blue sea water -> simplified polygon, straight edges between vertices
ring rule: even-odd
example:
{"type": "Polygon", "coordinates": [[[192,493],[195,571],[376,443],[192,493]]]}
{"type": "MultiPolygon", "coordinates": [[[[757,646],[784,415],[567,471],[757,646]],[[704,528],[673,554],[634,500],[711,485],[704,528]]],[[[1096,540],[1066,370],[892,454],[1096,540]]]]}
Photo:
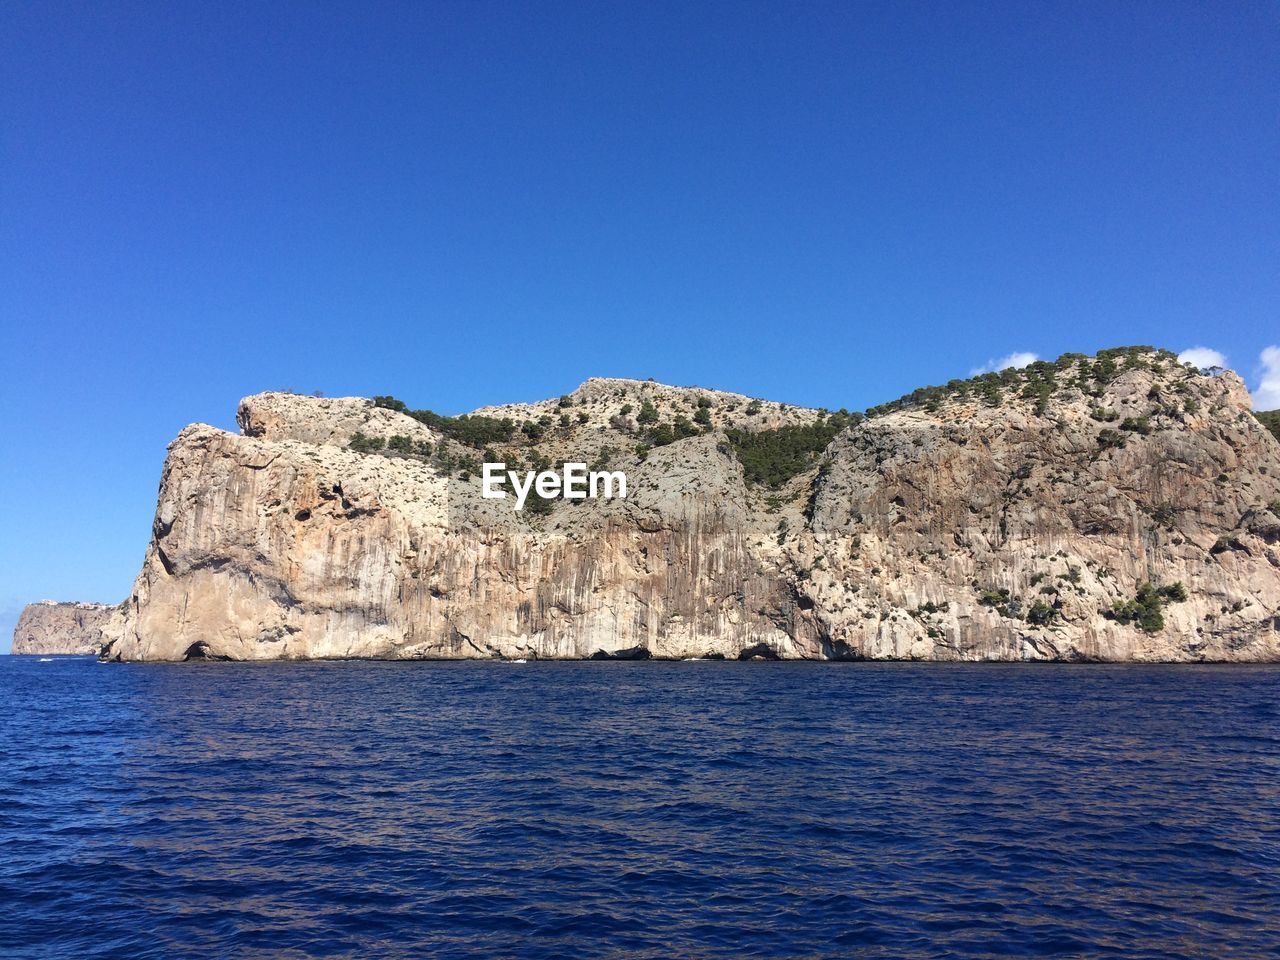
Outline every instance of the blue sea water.
{"type": "Polygon", "coordinates": [[[1280,951],[1280,668],[1205,667],[728,663],[383,663],[100,665],[89,659],[0,657],[0,957],[610,957],[1263,957],[1280,951]]]}

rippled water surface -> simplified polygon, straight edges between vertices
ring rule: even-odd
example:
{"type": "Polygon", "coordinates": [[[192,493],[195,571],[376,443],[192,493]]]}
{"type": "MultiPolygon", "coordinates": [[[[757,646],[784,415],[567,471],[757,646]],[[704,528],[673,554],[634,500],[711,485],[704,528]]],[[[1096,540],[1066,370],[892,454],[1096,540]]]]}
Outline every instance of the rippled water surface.
{"type": "Polygon", "coordinates": [[[0,957],[612,957],[1271,956],[1280,949],[1280,670],[1270,668],[991,666],[741,663],[394,663],[99,665],[91,660],[0,657],[0,957]]]}

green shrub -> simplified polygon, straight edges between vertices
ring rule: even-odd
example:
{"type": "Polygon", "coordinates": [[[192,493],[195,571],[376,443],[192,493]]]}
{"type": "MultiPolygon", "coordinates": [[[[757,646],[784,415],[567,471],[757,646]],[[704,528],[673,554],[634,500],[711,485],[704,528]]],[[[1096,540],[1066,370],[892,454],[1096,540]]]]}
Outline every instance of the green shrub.
{"type": "Polygon", "coordinates": [[[515,433],[515,423],[509,418],[495,418],[477,415],[465,415],[457,417],[442,416],[429,410],[408,411],[409,416],[459,442],[478,449],[497,443],[508,442],[515,433]]]}
{"type": "Polygon", "coordinates": [[[966,380],[951,379],[945,386],[922,387],[893,401],[868,409],[867,416],[879,416],[896,410],[914,407],[937,410],[944,399],[963,401],[974,398],[994,407],[1005,401],[1006,391],[1021,386],[1016,395],[1031,401],[1037,414],[1046,413],[1051,397],[1064,385],[1072,386],[1085,393],[1097,396],[1102,394],[1106,385],[1118,375],[1120,362],[1130,369],[1148,366],[1157,369],[1160,360],[1172,358],[1171,352],[1140,345],[1100,351],[1094,361],[1080,353],[1065,353],[1053,362],[1037,361],[1021,369],[1008,368],[997,373],[985,373],[966,380]]]}
{"type": "Polygon", "coordinates": [[[351,450],[358,452],[375,452],[382,449],[384,445],[384,438],[380,437],[369,437],[360,432],[356,432],[349,441],[348,446],[351,450]]]}
{"type": "Polygon", "coordinates": [[[1059,615],[1057,609],[1043,600],[1037,598],[1031,606],[1026,615],[1026,620],[1033,625],[1044,626],[1054,622],[1059,615]]]}
{"type": "Polygon", "coordinates": [[[699,435],[699,429],[684,416],[677,416],[671,424],[660,424],[646,434],[646,438],[649,444],[654,447],[667,445],[682,439],[699,435]]]}
{"type": "Polygon", "coordinates": [[[1011,595],[1008,589],[998,589],[981,591],[978,596],[979,605],[993,608],[1002,616],[1007,617],[1011,615],[1011,595]]]}
{"type": "Polygon", "coordinates": [[[657,410],[649,400],[644,400],[636,419],[639,424],[643,425],[656,423],[659,417],[657,410]]]}
{"type": "Polygon", "coordinates": [[[1116,449],[1125,447],[1126,439],[1123,434],[1109,428],[1104,428],[1099,434],[1097,440],[1099,450],[1116,449]]]}
{"type": "Polygon", "coordinates": [[[596,458],[589,466],[589,470],[594,471],[598,471],[606,469],[610,467],[616,455],[615,449],[611,446],[606,445],[601,448],[596,458]]]}
{"type": "Polygon", "coordinates": [[[1280,410],[1271,410],[1273,411],[1258,412],[1253,415],[1266,427],[1277,440],[1280,440],[1280,410]]]}
{"type": "Polygon", "coordinates": [[[556,498],[543,498],[535,492],[531,492],[524,504],[524,512],[536,516],[544,516],[550,514],[553,510],[556,498]]]}
{"type": "Polygon", "coordinates": [[[768,486],[776,489],[798,474],[813,466],[822,452],[835,436],[853,421],[852,415],[836,413],[822,421],[807,425],[789,425],[767,430],[751,431],[739,429],[728,430],[726,434],[749,482],[768,486]]]}
{"type": "Polygon", "coordinates": [[[1164,628],[1163,608],[1167,602],[1184,602],[1188,596],[1184,585],[1180,582],[1159,588],[1148,582],[1144,582],[1138,587],[1135,599],[1118,603],[1105,616],[1122,624],[1132,624],[1147,633],[1156,633],[1164,628]]]}

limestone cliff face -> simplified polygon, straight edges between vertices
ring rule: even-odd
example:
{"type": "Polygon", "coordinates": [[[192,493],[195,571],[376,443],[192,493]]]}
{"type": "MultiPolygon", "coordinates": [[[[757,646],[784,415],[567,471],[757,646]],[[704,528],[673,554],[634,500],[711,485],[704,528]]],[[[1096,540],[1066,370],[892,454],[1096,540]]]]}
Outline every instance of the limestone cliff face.
{"type": "Polygon", "coordinates": [[[463,481],[415,461],[363,455],[338,448],[233,436],[206,426],[186,429],[170,449],[151,546],[111,654],[126,659],[324,657],[581,657],[644,648],[656,656],[731,654],[762,643],[794,656],[803,652],[776,620],[787,581],[753,549],[740,474],[710,436],[687,441],[688,450],[660,450],[628,473],[631,490],[628,500],[559,506],[551,517],[534,520],[481,499],[478,479],[463,481]]]}
{"type": "Polygon", "coordinates": [[[116,608],[102,604],[43,601],[27,605],[23,610],[14,631],[12,653],[16,655],[96,655],[101,652],[104,641],[103,631],[116,608]]]}
{"type": "Polygon", "coordinates": [[[1027,405],[992,410],[973,403],[932,414],[916,410],[891,413],[839,438],[828,452],[832,463],[815,492],[812,527],[797,551],[814,569],[807,589],[824,632],[836,649],[867,657],[952,659],[1185,660],[1277,660],[1280,652],[1280,447],[1249,414],[1248,391],[1234,374],[1197,379],[1198,413],[1172,412],[1159,395],[1159,378],[1138,370],[1121,375],[1102,398],[1081,398],[1036,416],[1027,405]],[[1183,584],[1189,598],[1164,606],[1164,629],[1148,632],[1108,616],[1117,605],[1133,599],[1140,583],[1183,584]],[[1038,600],[1050,621],[1038,627],[1025,616],[1038,600]],[[1128,420],[1146,427],[1126,433],[1112,428],[1128,420]]]}
{"type": "Polygon", "coordinates": [[[726,431],[818,424],[821,413],[728,394],[625,380],[591,380],[566,398],[477,411],[518,428],[485,452],[403,413],[354,398],[324,400],[266,393],[241,402],[239,437],[202,424],[186,428],[169,448],[150,548],[131,596],[108,630],[108,659],[388,657],[588,657],[592,656],[977,659],[1276,660],[1280,651],[1280,446],[1248,413],[1248,395],[1234,375],[1204,376],[1158,359],[1122,371],[1098,390],[1064,385],[1047,404],[1013,395],[997,406],[956,397],[888,412],[840,432],[817,461],[775,489],[750,484],[726,431]],[[490,455],[512,462],[586,461],[626,471],[627,499],[557,502],[545,516],[482,497],[473,464],[490,455]],[[1121,612],[1148,580],[1157,588],[1182,583],[1188,599],[1163,602],[1163,626],[1137,624],[1121,612]],[[641,416],[673,423],[697,418],[700,432],[651,449],[637,448],[641,416]],[[352,451],[354,434],[396,440],[396,456],[352,451]]]}

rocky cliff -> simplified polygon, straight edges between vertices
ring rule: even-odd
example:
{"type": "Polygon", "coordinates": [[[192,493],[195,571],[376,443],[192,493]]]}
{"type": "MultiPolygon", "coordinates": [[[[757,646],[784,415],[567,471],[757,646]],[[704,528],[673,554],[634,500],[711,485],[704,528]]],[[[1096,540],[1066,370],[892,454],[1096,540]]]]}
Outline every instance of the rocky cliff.
{"type": "Polygon", "coordinates": [[[899,658],[958,660],[1280,660],[1280,445],[1249,412],[1248,394],[1233,373],[1209,375],[1179,365],[1166,352],[1135,348],[1060,360],[921,391],[859,417],[641,381],[597,379],[556,400],[484,409],[462,419],[409,410],[399,401],[261,394],[240,403],[240,436],[202,425],[187,427],[169,448],[150,547],[132,594],[107,631],[110,659],[389,657],[664,657],[899,658]],[[544,502],[517,514],[510,500],[482,499],[478,466],[495,459],[534,468],[575,460],[626,471],[627,499],[544,502]]]}
{"type": "Polygon", "coordinates": [[[15,628],[11,652],[16,655],[98,655],[104,644],[103,631],[116,608],[106,605],[90,603],[55,602],[47,600],[25,606],[15,628]]]}

